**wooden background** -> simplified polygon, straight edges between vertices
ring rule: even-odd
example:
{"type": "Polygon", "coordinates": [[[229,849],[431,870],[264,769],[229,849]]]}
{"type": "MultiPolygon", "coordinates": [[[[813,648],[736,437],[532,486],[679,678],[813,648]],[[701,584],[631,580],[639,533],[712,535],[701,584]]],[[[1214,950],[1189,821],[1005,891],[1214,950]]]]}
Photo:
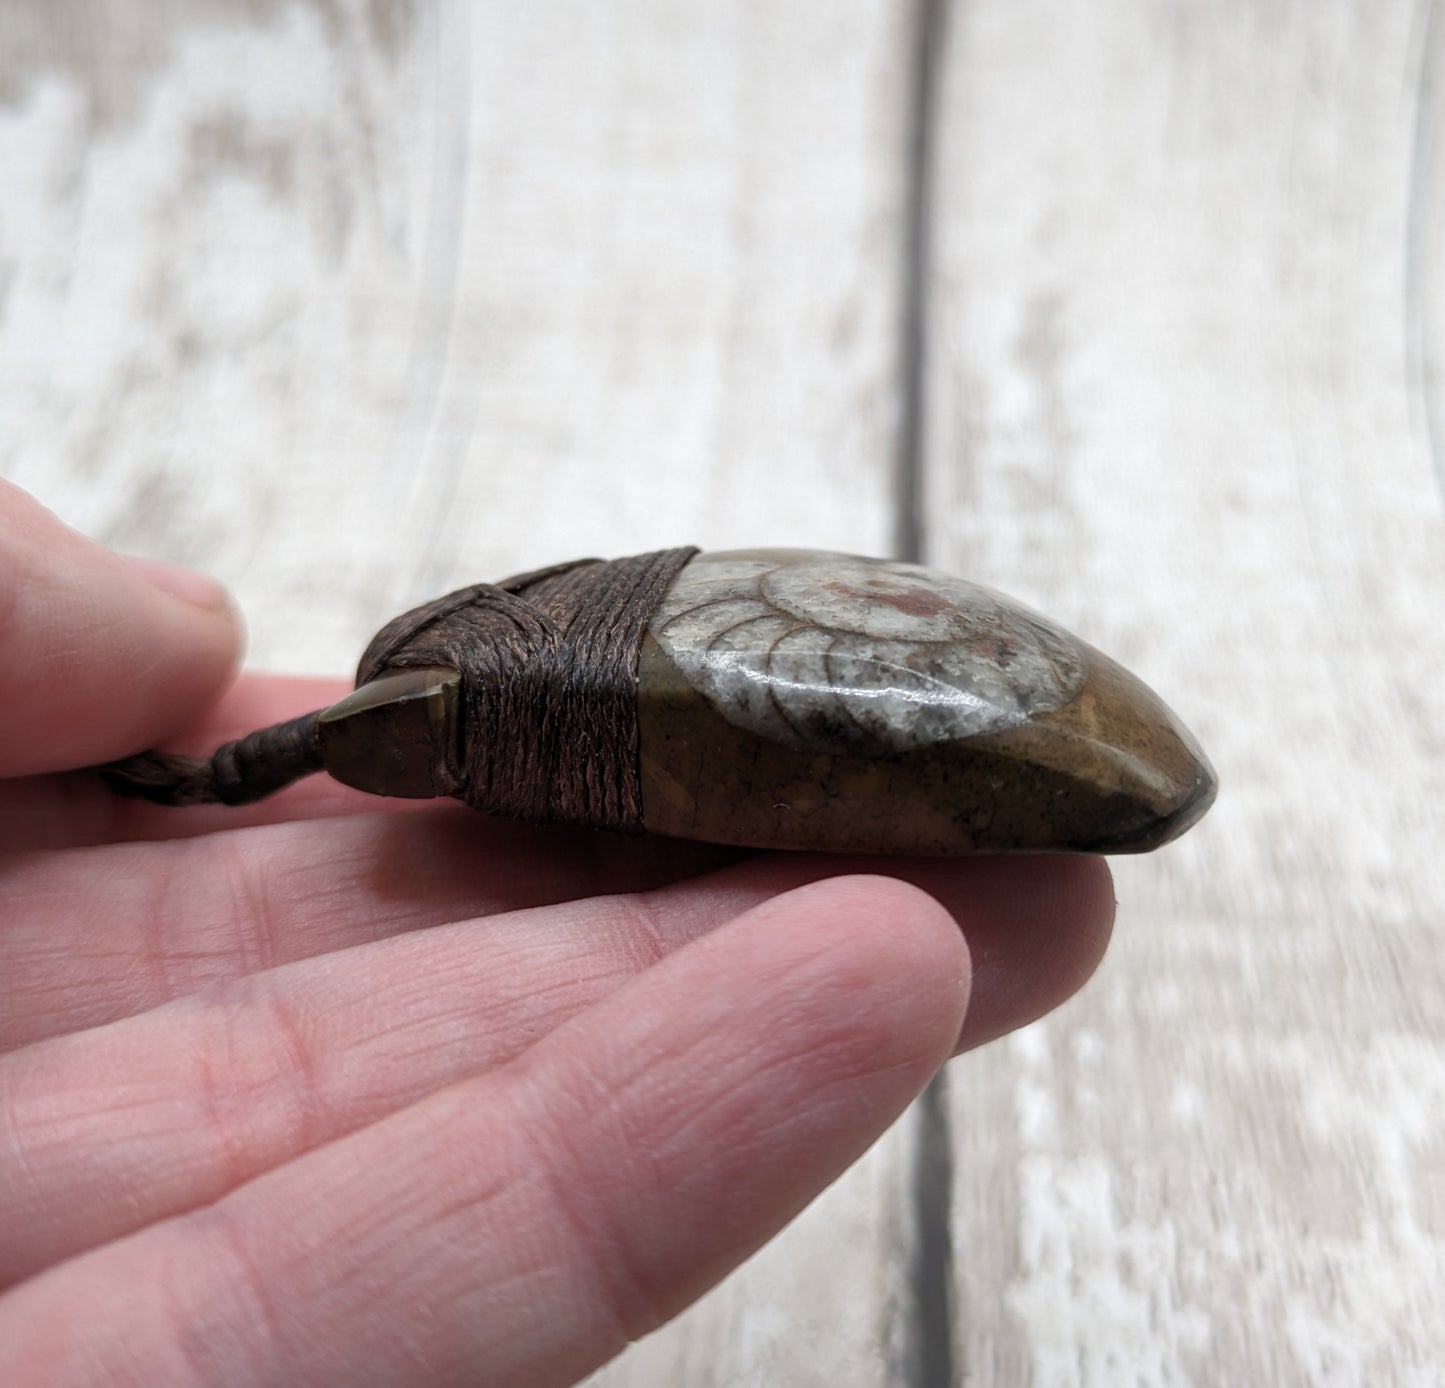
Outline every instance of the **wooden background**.
{"type": "Polygon", "coordinates": [[[942,1087],[769,1249],[697,1308],[596,1377],[598,1386],[1445,1384],[1445,718],[1445,87],[1445,19],[1436,0],[489,0],[482,2],[0,0],[0,472],[106,543],[212,569],[240,595],[259,666],[346,672],[377,623],[438,590],[563,558],[688,542],[904,550],[1024,597],[1130,665],[1175,703],[1215,758],[1224,791],[1204,826],[1155,858],[1118,861],[1119,925],[1109,958],[1085,994],[1039,1025],[951,1066],[942,1087]]]}

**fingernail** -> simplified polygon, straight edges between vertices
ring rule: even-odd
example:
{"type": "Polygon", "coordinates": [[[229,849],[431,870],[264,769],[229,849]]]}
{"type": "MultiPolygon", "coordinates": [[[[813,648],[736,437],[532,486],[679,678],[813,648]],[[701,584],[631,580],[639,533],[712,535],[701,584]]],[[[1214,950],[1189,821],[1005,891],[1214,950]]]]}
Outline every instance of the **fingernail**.
{"type": "Polygon", "coordinates": [[[226,588],[212,577],[192,569],[152,559],[131,557],[128,562],[159,591],[203,609],[217,611],[225,610],[231,605],[226,588]]]}

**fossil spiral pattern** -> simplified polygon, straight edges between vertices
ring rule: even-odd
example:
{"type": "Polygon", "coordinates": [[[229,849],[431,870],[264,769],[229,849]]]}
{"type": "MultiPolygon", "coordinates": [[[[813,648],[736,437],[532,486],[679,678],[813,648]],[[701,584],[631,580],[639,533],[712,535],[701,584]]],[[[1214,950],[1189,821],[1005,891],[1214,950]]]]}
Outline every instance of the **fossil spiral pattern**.
{"type": "Polygon", "coordinates": [[[1013,728],[1071,701],[1084,685],[1083,656],[1078,642],[1021,605],[993,591],[920,566],[815,551],[747,550],[699,555],[677,576],[652,621],[649,631],[694,689],[731,722],[782,744],[821,752],[866,755],[895,752],[1013,728]]]}

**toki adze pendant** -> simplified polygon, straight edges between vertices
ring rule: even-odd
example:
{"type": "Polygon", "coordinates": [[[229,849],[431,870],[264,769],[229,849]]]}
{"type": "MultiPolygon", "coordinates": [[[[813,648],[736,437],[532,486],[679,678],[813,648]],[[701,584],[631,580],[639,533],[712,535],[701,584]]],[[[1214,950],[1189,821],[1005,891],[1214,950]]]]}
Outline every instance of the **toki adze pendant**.
{"type": "Polygon", "coordinates": [[[1095,649],[1002,594],[917,565],[801,550],[745,550],[702,554],[683,548],[609,562],[588,560],[462,591],[403,616],[380,632],[363,659],[355,692],[332,708],[226,746],[206,762],[148,752],[103,770],[116,789],[169,803],[246,802],[316,768],[365,791],[402,796],[454,795],[481,809],[539,821],[576,822],[753,847],[923,855],[1024,851],[1117,853],[1146,851],[1174,839],[1202,817],[1215,796],[1215,777],[1199,745],[1151,689],[1095,649]]]}

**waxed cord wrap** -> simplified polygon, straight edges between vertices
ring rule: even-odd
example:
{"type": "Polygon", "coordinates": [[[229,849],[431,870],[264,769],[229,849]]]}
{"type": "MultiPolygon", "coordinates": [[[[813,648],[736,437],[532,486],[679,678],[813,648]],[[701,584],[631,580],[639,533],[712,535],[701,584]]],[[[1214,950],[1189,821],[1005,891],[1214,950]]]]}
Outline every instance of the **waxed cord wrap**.
{"type": "Polygon", "coordinates": [[[237,806],[255,802],[322,768],[317,732],[320,711],[314,711],[287,722],[260,730],[222,746],[208,759],[151,750],[99,768],[100,774],[112,791],[174,807],[216,803],[237,806]]]}
{"type": "MultiPolygon", "coordinates": [[[[456,760],[456,796],[477,809],[536,822],[573,822],[634,832],[642,831],[636,677],[643,636],[671,581],[697,550],[685,546],[611,561],[581,560],[454,592],[394,619],[373,638],[357,669],[358,688],[389,669],[448,665],[460,673],[461,750],[456,760]]],[[[208,759],[149,751],[100,768],[109,786],[124,794],[171,805],[251,803],[322,767],[317,730],[319,710],[225,745],[208,759]]]]}
{"type": "Polygon", "coordinates": [[[378,633],[363,656],[356,676],[359,687],[390,668],[450,666],[461,672],[462,755],[457,796],[477,809],[535,822],[572,822],[637,832],[642,830],[636,678],[641,643],[654,612],[675,575],[698,550],[687,546],[611,561],[583,560],[457,591],[395,619],[378,633]]]}

